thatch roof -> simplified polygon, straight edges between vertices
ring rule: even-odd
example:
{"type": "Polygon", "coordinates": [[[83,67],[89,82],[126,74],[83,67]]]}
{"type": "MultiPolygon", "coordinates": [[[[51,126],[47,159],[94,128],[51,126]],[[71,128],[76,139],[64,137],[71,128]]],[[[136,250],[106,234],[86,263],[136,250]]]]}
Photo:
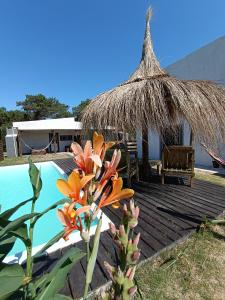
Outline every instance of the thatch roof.
{"type": "Polygon", "coordinates": [[[161,133],[164,129],[173,128],[182,120],[187,120],[196,138],[209,144],[215,143],[217,139],[223,137],[223,127],[225,130],[225,89],[212,82],[197,80],[179,80],[170,76],[161,68],[153,50],[149,25],[152,12],[150,8],[147,13],[145,35],[141,61],[138,67],[128,80],[113,89],[99,95],[91,102],[84,112],[82,120],[84,128],[88,128],[93,127],[100,130],[110,125],[114,127],[116,131],[123,130],[134,131],[138,128],[152,128],[161,133]]]}

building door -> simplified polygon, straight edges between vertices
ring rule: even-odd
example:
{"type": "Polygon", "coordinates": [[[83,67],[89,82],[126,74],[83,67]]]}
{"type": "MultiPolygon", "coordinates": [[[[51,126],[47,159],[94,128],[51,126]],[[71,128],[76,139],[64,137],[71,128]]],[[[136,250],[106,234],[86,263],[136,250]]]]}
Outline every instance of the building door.
{"type": "Polygon", "coordinates": [[[49,149],[48,147],[50,153],[54,152],[56,152],[54,153],[59,152],[59,135],[60,134],[51,132],[50,134],[49,132],[49,142],[51,142],[52,140],[52,142],[49,147],[49,149]]]}

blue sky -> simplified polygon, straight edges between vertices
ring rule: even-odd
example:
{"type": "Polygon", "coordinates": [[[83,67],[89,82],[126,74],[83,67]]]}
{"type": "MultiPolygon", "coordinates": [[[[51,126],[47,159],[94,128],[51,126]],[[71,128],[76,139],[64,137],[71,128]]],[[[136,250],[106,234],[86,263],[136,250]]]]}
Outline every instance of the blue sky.
{"type": "Polygon", "coordinates": [[[145,11],[150,4],[153,8],[152,31],[155,52],[162,66],[165,67],[202,46],[225,34],[225,0],[219,0],[115,0],[111,1],[101,0],[11,0],[0,0],[0,105],[12,109],[16,108],[16,101],[24,99],[26,94],[42,93],[48,96],[53,96],[65,103],[72,106],[87,98],[93,98],[98,94],[126,80],[139,63],[141,52],[145,22],[145,11]]]}

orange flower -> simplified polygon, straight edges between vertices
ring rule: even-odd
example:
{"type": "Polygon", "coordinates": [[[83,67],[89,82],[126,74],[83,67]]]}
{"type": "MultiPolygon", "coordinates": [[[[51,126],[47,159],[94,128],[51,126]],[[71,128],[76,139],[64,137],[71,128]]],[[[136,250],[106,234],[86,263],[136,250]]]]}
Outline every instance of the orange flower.
{"type": "Polygon", "coordinates": [[[77,164],[78,168],[85,172],[85,174],[96,173],[97,169],[102,167],[102,161],[104,160],[105,154],[108,149],[114,145],[114,142],[105,143],[103,135],[99,135],[95,132],[94,131],[93,140],[93,150],[92,147],[91,141],[87,141],[83,150],[81,146],[77,143],[76,142],[72,143],[71,148],[73,152],[74,156],[75,163],[77,164]]]}
{"type": "Polygon", "coordinates": [[[121,157],[121,151],[119,150],[114,150],[114,152],[112,156],[111,162],[105,162],[105,172],[102,177],[100,182],[102,182],[109,179],[111,177],[115,175],[117,171],[117,168],[119,164],[121,157]]]}
{"type": "Polygon", "coordinates": [[[112,190],[110,194],[109,194],[111,187],[106,188],[106,190],[103,194],[99,202],[98,207],[100,208],[109,205],[113,205],[114,208],[118,208],[120,206],[119,203],[120,200],[125,199],[131,198],[134,194],[134,190],[126,188],[127,189],[122,189],[123,183],[123,181],[121,177],[119,177],[119,178],[115,176],[112,180],[113,181],[112,186],[112,190]]]}
{"type": "Polygon", "coordinates": [[[100,135],[96,132],[94,132],[93,137],[93,146],[94,154],[100,155],[99,156],[102,162],[104,160],[106,151],[114,145],[115,143],[111,141],[107,143],[104,140],[104,139],[103,135],[100,135]]]}
{"type": "Polygon", "coordinates": [[[70,235],[72,231],[77,230],[79,230],[81,234],[82,233],[83,227],[82,228],[82,223],[80,215],[83,213],[87,212],[90,210],[90,206],[84,206],[76,210],[74,209],[75,203],[70,203],[72,204],[67,203],[65,204],[64,205],[63,210],[59,209],[57,211],[58,217],[64,226],[65,233],[63,237],[66,240],[68,240],[68,236],[70,235]]]}
{"type": "Polygon", "coordinates": [[[101,194],[108,184],[110,179],[115,176],[117,175],[117,168],[121,158],[121,151],[119,150],[114,150],[113,156],[112,157],[111,162],[107,161],[104,163],[105,170],[99,182],[99,184],[97,184],[97,187],[94,196],[94,200],[98,199],[101,194]]]}
{"type": "Polygon", "coordinates": [[[87,141],[83,150],[81,146],[77,143],[76,142],[72,143],[71,148],[73,152],[75,162],[79,169],[83,170],[86,173],[84,174],[89,174],[93,172],[93,169],[94,165],[92,157],[92,148],[91,141],[87,141]]]}
{"type": "Polygon", "coordinates": [[[84,175],[81,179],[79,173],[75,172],[74,170],[69,176],[67,181],[62,179],[58,179],[56,184],[60,192],[67,197],[69,197],[72,201],[80,204],[83,206],[87,204],[87,195],[86,191],[82,193],[82,189],[84,189],[86,185],[94,176],[93,174],[85,176],[84,175]]]}

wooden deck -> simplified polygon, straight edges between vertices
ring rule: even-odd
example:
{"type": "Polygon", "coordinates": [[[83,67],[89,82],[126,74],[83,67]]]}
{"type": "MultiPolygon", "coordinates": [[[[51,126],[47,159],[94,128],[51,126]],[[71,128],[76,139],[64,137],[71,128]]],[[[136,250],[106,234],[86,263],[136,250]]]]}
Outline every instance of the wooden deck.
{"type": "MultiPolygon", "coordinates": [[[[164,186],[157,182],[157,177],[150,183],[141,182],[132,184],[135,191],[135,199],[141,210],[138,226],[135,228],[135,232],[141,232],[141,239],[139,245],[141,249],[141,261],[146,260],[157,254],[166,247],[172,246],[175,243],[184,238],[197,228],[201,222],[205,217],[212,218],[221,213],[225,208],[225,188],[194,179],[192,188],[185,186],[183,180],[180,179],[174,182],[168,181],[164,186]]],[[[92,284],[91,289],[93,290],[107,283],[109,279],[102,262],[106,261],[113,263],[115,258],[115,249],[114,249],[111,236],[109,232],[102,232],[98,257],[92,284]]],[[[85,258],[81,262],[75,265],[68,277],[67,283],[61,293],[68,295],[75,299],[83,294],[85,272],[85,258]]],[[[67,250],[63,249],[39,261],[35,266],[35,275],[39,276],[51,268],[58,258],[67,250]]],[[[116,224],[120,223],[121,210],[115,210],[110,207],[103,210],[107,216],[116,224]]],[[[57,160],[54,162],[68,174],[69,174],[74,167],[73,159],[67,159],[65,160],[57,160]]],[[[79,242],[76,246],[83,248],[83,243],[79,242]]]]}

